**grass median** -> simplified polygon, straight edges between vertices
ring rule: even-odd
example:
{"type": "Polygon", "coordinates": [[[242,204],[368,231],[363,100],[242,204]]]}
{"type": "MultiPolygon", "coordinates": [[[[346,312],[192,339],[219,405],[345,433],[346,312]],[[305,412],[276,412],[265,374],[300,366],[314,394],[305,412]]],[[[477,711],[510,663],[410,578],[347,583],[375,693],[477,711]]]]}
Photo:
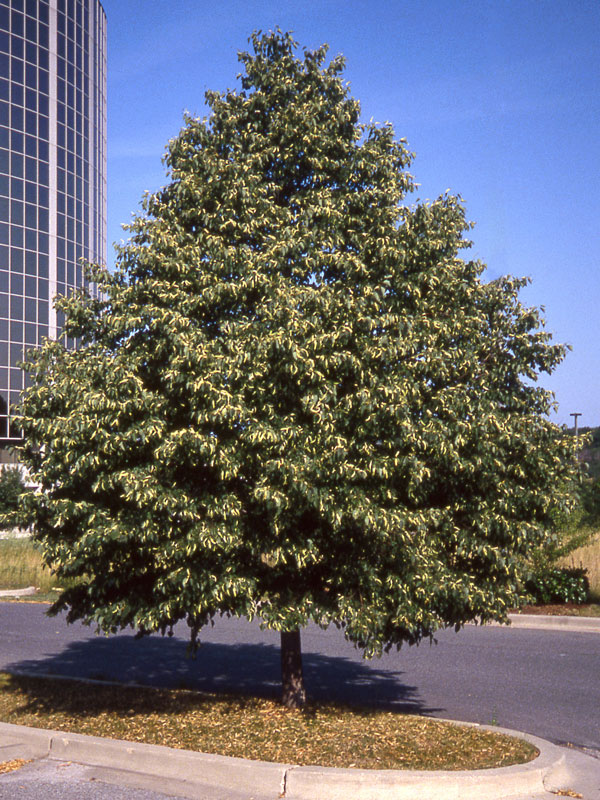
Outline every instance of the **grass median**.
{"type": "Polygon", "coordinates": [[[331,704],[310,704],[301,712],[288,711],[274,701],[248,696],[207,694],[182,690],[165,690],[6,674],[0,672],[0,720],[8,723],[160,745],[255,760],[346,768],[452,770],[490,768],[528,762],[537,756],[537,749],[523,740],[469,726],[460,726],[424,717],[331,704]]]}

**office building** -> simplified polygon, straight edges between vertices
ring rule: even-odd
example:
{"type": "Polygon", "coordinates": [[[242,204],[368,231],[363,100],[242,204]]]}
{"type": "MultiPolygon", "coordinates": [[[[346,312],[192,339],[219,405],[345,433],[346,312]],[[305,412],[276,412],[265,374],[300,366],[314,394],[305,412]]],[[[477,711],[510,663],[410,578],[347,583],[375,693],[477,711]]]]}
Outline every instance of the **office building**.
{"type": "Polygon", "coordinates": [[[20,435],[10,418],[10,408],[18,402],[26,377],[18,365],[28,348],[39,345],[46,337],[57,337],[63,321],[53,306],[53,298],[83,285],[81,259],[106,262],[106,16],[99,0],[0,0],[0,447],[5,447],[20,435]]]}

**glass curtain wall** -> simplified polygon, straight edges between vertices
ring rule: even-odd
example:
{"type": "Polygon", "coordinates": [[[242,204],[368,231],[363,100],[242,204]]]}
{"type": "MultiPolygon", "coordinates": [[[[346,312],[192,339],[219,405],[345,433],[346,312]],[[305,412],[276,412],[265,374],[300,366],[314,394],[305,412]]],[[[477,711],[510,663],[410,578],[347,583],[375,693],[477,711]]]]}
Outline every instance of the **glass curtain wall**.
{"type": "Polygon", "coordinates": [[[10,410],[19,400],[26,376],[18,366],[28,348],[39,345],[45,338],[58,336],[64,321],[53,307],[53,298],[83,286],[82,259],[106,263],[106,18],[99,0],[0,0],[0,446],[6,445],[20,436],[10,418],[10,410]]]}

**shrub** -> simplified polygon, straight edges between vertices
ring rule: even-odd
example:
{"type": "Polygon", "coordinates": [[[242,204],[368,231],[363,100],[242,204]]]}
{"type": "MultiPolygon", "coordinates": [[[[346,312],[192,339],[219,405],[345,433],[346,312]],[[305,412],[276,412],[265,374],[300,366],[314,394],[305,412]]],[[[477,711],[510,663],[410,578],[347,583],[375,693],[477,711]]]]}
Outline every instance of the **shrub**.
{"type": "Polygon", "coordinates": [[[26,490],[22,475],[19,469],[15,467],[3,467],[0,470],[0,529],[8,529],[23,526],[23,517],[22,513],[19,509],[19,499],[26,490]]]}
{"type": "Polygon", "coordinates": [[[556,603],[572,603],[581,604],[588,601],[590,588],[586,570],[582,568],[566,568],[552,567],[530,577],[526,582],[525,589],[535,603],[545,604],[556,603]]]}

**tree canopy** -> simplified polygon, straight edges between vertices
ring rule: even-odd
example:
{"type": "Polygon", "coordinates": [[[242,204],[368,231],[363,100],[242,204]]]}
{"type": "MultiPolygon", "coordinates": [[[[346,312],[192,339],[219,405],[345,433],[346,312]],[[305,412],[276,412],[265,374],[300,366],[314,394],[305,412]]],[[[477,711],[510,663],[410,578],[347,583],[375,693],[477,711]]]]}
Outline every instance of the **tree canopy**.
{"type": "Polygon", "coordinates": [[[96,266],[90,273],[104,293],[95,299],[83,292],[57,301],[66,318],[65,335],[78,341],[76,350],[52,340],[32,356],[20,421],[25,439],[20,455],[40,489],[28,502],[47,561],[71,584],[52,607],[113,632],[130,625],[146,634],[186,620],[194,638],[220,612],[257,618],[283,634],[286,703],[302,702],[301,679],[288,680],[300,629],[311,622],[336,625],[369,656],[469,621],[503,620],[519,598],[521,557],[545,538],[553,509],[569,501],[565,487],[573,466],[573,440],[546,419],[553,397],[536,383],[539,372],[550,372],[564,357],[564,347],[552,343],[537,309],[525,308],[517,297],[526,280],[505,277],[486,283],[483,264],[463,258],[470,226],[459,198],[447,194],[432,202],[406,203],[415,186],[408,171],[412,156],[389,124],[365,124],[343,78],[344,59],[327,60],[327,47],[300,55],[290,34],[279,32],[251,36],[252,52],[239,54],[244,71],[239,89],[207,93],[208,118],[189,118],[166,152],[169,184],[145,198],[112,274],[96,266]]]}

